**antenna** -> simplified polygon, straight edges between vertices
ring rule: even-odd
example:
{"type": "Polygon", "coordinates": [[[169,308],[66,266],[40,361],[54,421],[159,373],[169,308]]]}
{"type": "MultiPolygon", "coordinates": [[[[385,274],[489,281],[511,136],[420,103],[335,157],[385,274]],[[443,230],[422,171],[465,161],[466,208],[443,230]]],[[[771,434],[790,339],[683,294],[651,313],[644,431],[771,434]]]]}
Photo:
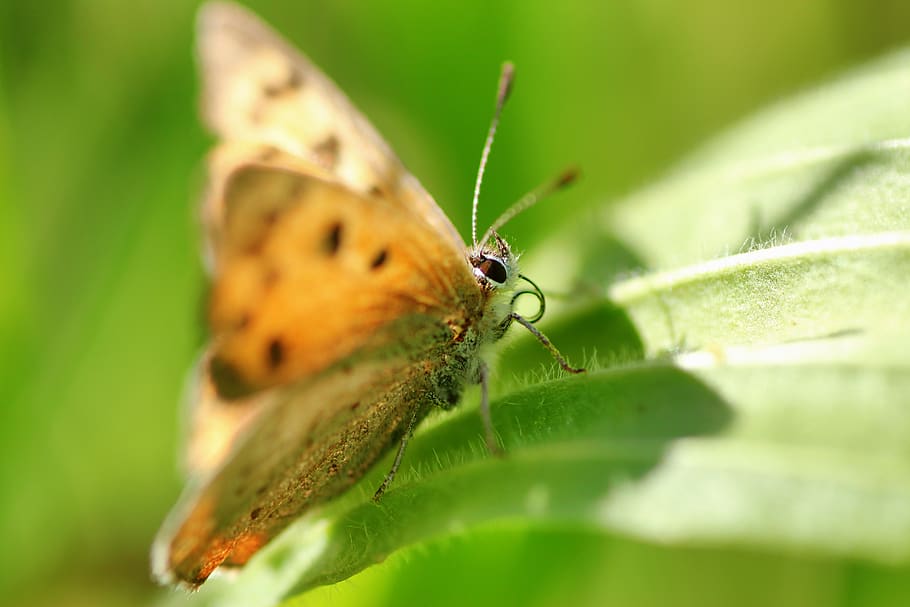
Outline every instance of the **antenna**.
{"type": "Polygon", "coordinates": [[[480,189],[487,161],[503,107],[509,96],[514,78],[514,65],[510,62],[505,62],[502,67],[497,96],[496,106],[483,149],[474,189],[472,208],[472,239],[474,248],[477,248],[477,212],[480,189]]]}
{"type": "MultiPolygon", "coordinates": [[[[539,186],[526,194],[500,215],[491,225],[484,234],[483,238],[479,241],[481,245],[485,244],[496,231],[510,220],[542,199],[572,184],[579,176],[578,168],[572,167],[565,171],[555,179],[539,186]]],[[[475,249],[478,244],[475,239],[475,249]]]]}

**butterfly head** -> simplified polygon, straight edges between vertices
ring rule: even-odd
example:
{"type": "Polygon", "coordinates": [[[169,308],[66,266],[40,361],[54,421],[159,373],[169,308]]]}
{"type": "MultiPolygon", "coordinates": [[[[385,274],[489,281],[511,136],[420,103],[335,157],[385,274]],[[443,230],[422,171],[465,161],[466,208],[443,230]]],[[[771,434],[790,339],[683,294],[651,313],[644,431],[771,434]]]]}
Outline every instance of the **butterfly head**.
{"type": "Polygon", "coordinates": [[[512,252],[507,242],[494,232],[495,243],[488,244],[481,247],[474,248],[469,255],[469,259],[475,278],[480,286],[485,290],[492,291],[510,286],[518,275],[517,258],[512,252]]]}
{"type": "Polygon", "coordinates": [[[486,328],[480,331],[492,336],[493,341],[500,339],[511,324],[515,298],[514,294],[517,282],[520,277],[516,255],[512,253],[507,242],[494,232],[493,239],[486,244],[469,249],[468,258],[474,277],[484,296],[486,311],[484,315],[486,328]]]}

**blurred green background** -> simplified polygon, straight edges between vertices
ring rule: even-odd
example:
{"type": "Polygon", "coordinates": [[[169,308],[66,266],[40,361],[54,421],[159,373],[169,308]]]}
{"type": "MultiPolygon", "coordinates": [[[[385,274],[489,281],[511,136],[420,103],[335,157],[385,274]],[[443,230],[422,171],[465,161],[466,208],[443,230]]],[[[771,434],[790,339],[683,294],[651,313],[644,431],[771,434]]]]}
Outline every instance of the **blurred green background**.
{"type": "MultiPolygon", "coordinates": [[[[195,196],[209,139],[197,123],[193,25],[197,3],[180,0],[58,0],[50,4],[8,0],[0,4],[0,190],[0,538],[0,602],[12,605],[113,605],[146,603],[165,593],[150,583],[146,556],[153,535],[182,485],[177,471],[178,405],[184,379],[202,339],[197,302],[204,287],[197,254],[195,196]]],[[[771,0],[761,3],[704,0],[683,3],[670,0],[446,2],[248,2],[312,58],[352,97],[465,234],[468,230],[470,193],[502,59],[517,63],[517,85],[491,159],[481,207],[483,225],[521,193],[571,163],[582,167],[585,178],[575,189],[515,220],[507,231],[520,250],[532,248],[554,225],[646,183],[711,135],[767,103],[910,41],[910,4],[901,1],[771,0]]],[[[519,531],[506,529],[483,530],[467,549],[458,539],[438,542],[366,572],[361,581],[318,596],[332,600],[377,587],[376,578],[405,602],[430,592],[442,566],[452,567],[452,592],[469,576],[489,599],[503,605],[521,597],[506,590],[520,574],[507,565],[511,552],[535,550],[562,563],[561,573],[523,581],[539,601],[560,596],[561,588],[591,580],[582,570],[567,574],[568,560],[604,568],[604,585],[589,594],[624,604],[659,604],[667,591],[692,604],[839,604],[845,594],[860,603],[888,604],[890,573],[853,565],[738,553],[713,556],[614,539],[599,544],[566,530],[519,531]],[[736,588],[764,575],[773,580],[766,595],[737,596],[736,588]]]]}

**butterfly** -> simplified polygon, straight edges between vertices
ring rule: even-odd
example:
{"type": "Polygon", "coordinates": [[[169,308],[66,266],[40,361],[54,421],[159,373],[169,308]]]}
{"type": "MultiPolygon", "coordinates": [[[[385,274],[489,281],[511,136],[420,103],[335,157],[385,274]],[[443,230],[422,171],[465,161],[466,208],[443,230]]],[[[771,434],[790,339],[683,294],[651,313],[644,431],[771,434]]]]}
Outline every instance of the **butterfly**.
{"type": "Polygon", "coordinates": [[[466,247],[449,219],[340,90],[310,62],[250,12],[232,3],[204,4],[198,17],[198,54],[203,83],[202,116],[220,141],[208,160],[209,179],[203,198],[204,256],[212,287],[205,314],[211,339],[197,366],[186,460],[190,481],[157,537],[152,550],[153,573],[160,582],[200,586],[218,566],[241,566],[304,511],[345,491],[397,443],[394,464],[375,494],[378,500],[394,476],[415,426],[430,410],[455,406],[466,384],[481,384],[481,406],[487,443],[495,453],[497,445],[490,420],[485,352],[515,321],[529,329],[550,350],[564,369],[577,373],[533,325],[545,303],[539,288],[520,290],[516,257],[496,229],[547,192],[571,181],[571,173],[523,198],[477,240],[476,205],[483,169],[512,80],[513,67],[506,63],[475,189],[471,247],[466,247]],[[513,311],[515,299],[526,292],[537,296],[542,307],[536,318],[526,318],[513,311]]]}

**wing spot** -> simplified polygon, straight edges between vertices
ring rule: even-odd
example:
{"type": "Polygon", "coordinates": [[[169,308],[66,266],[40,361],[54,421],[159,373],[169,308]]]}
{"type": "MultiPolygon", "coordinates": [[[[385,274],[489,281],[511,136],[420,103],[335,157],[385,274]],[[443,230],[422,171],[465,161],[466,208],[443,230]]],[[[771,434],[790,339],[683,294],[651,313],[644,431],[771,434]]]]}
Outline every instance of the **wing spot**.
{"type": "Polygon", "coordinates": [[[378,253],[373,259],[370,264],[370,269],[375,271],[381,267],[387,262],[388,258],[388,253],[387,249],[381,249],[378,253]]]}
{"type": "Polygon", "coordinates": [[[257,257],[261,255],[263,251],[265,243],[265,237],[260,237],[251,241],[248,245],[245,250],[245,255],[252,257],[257,257]]]}
{"type": "Polygon", "coordinates": [[[279,220],[281,213],[281,209],[272,209],[258,217],[259,224],[259,228],[246,247],[245,251],[247,255],[255,257],[261,255],[265,247],[274,226],[279,220]]]}
{"type": "Polygon", "coordinates": [[[285,348],[283,342],[278,338],[274,338],[268,343],[267,354],[267,360],[269,367],[273,370],[280,366],[284,359],[285,355],[285,348]]]}
{"type": "Polygon", "coordinates": [[[279,209],[275,208],[271,209],[262,216],[262,222],[266,228],[270,228],[276,224],[278,220],[281,213],[279,209]]]}
{"type": "Polygon", "coordinates": [[[275,159],[281,155],[281,150],[274,146],[268,145],[263,147],[259,155],[259,162],[269,162],[275,159]]]}
{"type": "Polygon", "coordinates": [[[313,151],[319,164],[328,169],[333,170],[337,164],[340,153],[340,141],[333,133],[324,140],[313,147],[313,151]]]}
{"type": "Polygon", "coordinates": [[[260,516],[262,508],[258,507],[253,509],[250,513],[250,518],[251,520],[255,520],[260,516]]]}
{"type": "Polygon", "coordinates": [[[288,193],[289,195],[289,200],[297,202],[301,202],[300,201],[306,191],[308,182],[303,179],[296,179],[293,184],[288,193]]]}
{"type": "Polygon", "coordinates": [[[326,255],[331,256],[335,255],[338,251],[340,247],[343,227],[340,222],[336,222],[330,226],[330,227],[323,242],[323,250],[326,255]]]}
{"type": "Polygon", "coordinates": [[[266,97],[273,98],[281,96],[295,91],[301,88],[304,82],[303,77],[298,69],[291,67],[287,77],[284,81],[278,83],[266,84],[263,88],[263,93],[266,97]]]}
{"type": "Polygon", "coordinates": [[[209,363],[209,371],[212,382],[218,395],[227,401],[237,399],[248,395],[255,390],[245,381],[237,367],[218,356],[213,356],[209,363]]]}
{"type": "Polygon", "coordinates": [[[265,289],[269,289],[273,287],[279,281],[280,277],[280,273],[276,268],[270,267],[265,270],[262,277],[262,284],[265,289]]]}

